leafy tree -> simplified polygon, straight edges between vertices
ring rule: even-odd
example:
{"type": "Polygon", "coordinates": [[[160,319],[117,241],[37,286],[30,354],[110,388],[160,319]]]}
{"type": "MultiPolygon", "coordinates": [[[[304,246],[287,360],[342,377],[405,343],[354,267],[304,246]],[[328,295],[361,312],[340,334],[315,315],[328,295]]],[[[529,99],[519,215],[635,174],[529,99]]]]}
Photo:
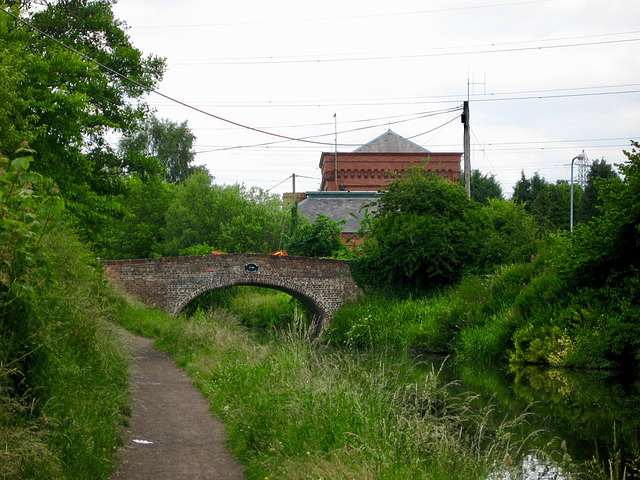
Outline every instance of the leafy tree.
{"type": "Polygon", "coordinates": [[[156,164],[163,167],[165,180],[171,183],[183,183],[197,168],[190,165],[196,157],[192,149],[196,138],[187,125],[186,121],[180,124],[167,119],[158,119],[152,115],[134,135],[123,138],[120,142],[119,147],[122,156],[131,160],[136,158],[136,163],[149,164],[149,170],[153,171],[156,164]]]}
{"type": "MultiPolygon", "coordinates": [[[[470,178],[471,198],[473,200],[483,204],[488,204],[490,199],[497,198],[502,200],[502,189],[499,183],[496,181],[494,176],[490,174],[483,175],[479,170],[472,170],[470,178]]],[[[464,176],[461,176],[461,185],[464,185],[464,176]]]]}
{"type": "Polygon", "coordinates": [[[356,263],[356,270],[360,270],[372,282],[423,289],[454,283],[459,280],[464,272],[475,270],[483,247],[487,240],[488,221],[479,203],[468,200],[464,188],[426,171],[423,166],[407,170],[402,177],[393,181],[378,203],[378,209],[368,228],[368,235],[363,244],[365,256],[356,263]]]}
{"type": "MultiPolygon", "coordinates": [[[[568,182],[564,180],[560,180],[553,184],[547,184],[546,186],[531,203],[529,210],[543,228],[549,231],[569,230],[570,224],[570,186],[568,182]]],[[[578,185],[574,185],[574,205],[580,201],[582,190],[578,185]]]]}
{"type": "Polygon", "coordinates": [[[280,197],[269,193],[258,187],[251,187],[247,189],[241,185],[231,185],[233,186],[219,187],[230,200],[229,204],[233,205],[235,199],[235,211],[231,213],[225,211],[224,215],[227,220],[221,227],[220,241],[227,252],[260,252],[265,253],[280,249],[282,245],[286,214],[282,207],[282,201],[280,197]]]}
{"type": "Polygon", "coordinates": [[[563,258],[562,267],[567,278],[579,285],[602,285],[615,272],[639,272],[640,265],[640,143],[632,141],[632,150],[624,152],[628,160],[618,167],[624,178],[613,178],[606,182],[598,183],[601,203],[600,215],[593,218],[591,222],[578,225],[573,233],[569,250],[563,258]]]}
{"type": "MultiPolygon", "coordinates": [[[[26,76],[26,69],[31,58],[24,48],[30,37],[24,30],[16,28],[15,20],[4,13],[0,12],[0,73],[0,153],[8,154],[13,152],[24,144],[32,141],[38,132],[34,124],[36,119],[33,115],[25,116],[21,114],[30,107],[27,98],[21,94],[26,76]]],[[[19,14],[18,6],[11,8],[14,14],[19,14]]]]}
{"type": "Polygon", "coordinates": [[[211,246],[216,250],[232,253],[247,252],[269,252],[279,248],[283,225],[283,214],[281,202],[278,197],[269,194],[258,188],[245,189],[242,185],[223,186],[212,185],[210,176],[205,172],[196,172],[182,185],[176,187],[176,193],[166,213],[166,227],[163,232],[164,240],[159,252],[163,255],[177,255],[185,249],[203,243],[211,246]]]}
{"type": "MultiPolygon", "coordinates": [[[[28,342],[36,327],[25,321],[34,289],[34,276],[41,282],[48,274],[38,263],[37,256],[43,236],[55,225],[60,222],[64,205],[57,187],[30,170],[33,160],[33,150],[21,149],[16,152],[17,158],[10,160],[6,157],[0,156],[0,367],[16,362],[8,371],[0,372],[11,377],[17,372],[13,369],[24,366],[26,354],[30,349],[28,342]],[[35,271],[36,267],[40,267],[40,271],[35,271]]],[[[0,390],[6,380],[0,374],[0,390]]]]}
{"type": "Polygon", "coordinates": [[[482,263],[488,271],[496,266],[517,263],[527,263],[538,251],[539,229],[534,217],[527,213],[523,205],[496,199],[491,199],[484,210],[488,217],[490,224],[489,236],[482,253],[482,263]]]}
{"type": "MultiPolygon", "coordinates": [[[[553,184],[549,183],[536,172],[531,179],[527,179],[522,171],[520,180],[515,185],[512,199],[515,203],[524,205],[525,210],[536,218],[540,226],[549,231],[569,230],[570,222],[570,186],[567,181],[560,180],[553,184]]],[[[583,189],[574,183],[574,205],[579,204],[583,189]]]]}
{"type": "MultiPolygon", "coordinates": [[[[111,9],[114,0],[60,0],[45,3],[45,7],[26,12],[28,21],[45,35],[13,21],[1,32],[4,39],[19,39],[26,62],[16,62],[12,79],[20,102],[13,104],[20,108],[11,115],[27,120],[33,134],[27,139],[39,155],[33,169],[56,181],[77,221],[78,227],[85,237],[98,244],[104,242],[105,228],[113,217],[124,213],[118,196],[122,193],[122,175],[145,168],[120,157],[108,144],[112,134],[131,132],[144,117],[148,109],[142,99],[162,77],[165,62],[157,57],[143,57],[142,53],[132,46],[121,22],[115,18],[111,9]],[[101,66],[88,60],[71,49],[96,60],[101,66]]],[[[24,135],[13,134],[3,139],[3,149],[12,151],[24,135]]]]}
{"type": "Polygon", "coordinates": [[[163,239],[162,234],[166,226],[166,213],[175,195],[175,186],[164,181],[158,177],[153,177],[144,183],[137,174],[126,179],[124,183],[125,188],[124,199],[126,211],[122,218],[113,221],[109,238],[100,252],[102,258],[146,258],[160,255],[163,239]]]}
{"type": "Polygon", "coordinates": [[[599,197],[599,182],[615,179],[619,179],[618,175],[610,164],[603,159],[594,161],[591,166],[587,178],[587,182],[579,205],[575,214],[577,222],[586,222],[599,215],[602,205],[602,201],[599,197]]]}
{"type": "Polygon", "coordinates": [[[512,198],[513,201],[519,204],[524,204],[527,212],[531,212],[532,202],[547,188],[548,184],[547,181],[536,172],[530,180],[525,177],[524,171],[521,172],[521,177],[513,188],[514,190],[512,198]]]}
{"type": "Polygon", "coordinates": [[[299,223],[293,232],[286,246],[288,253],[294,255],[317,257],[334,257],[345,248],[341,241],[341,224],[347,221],[337,222],[324,215],[318,215],[313,223],[299,223]]]}

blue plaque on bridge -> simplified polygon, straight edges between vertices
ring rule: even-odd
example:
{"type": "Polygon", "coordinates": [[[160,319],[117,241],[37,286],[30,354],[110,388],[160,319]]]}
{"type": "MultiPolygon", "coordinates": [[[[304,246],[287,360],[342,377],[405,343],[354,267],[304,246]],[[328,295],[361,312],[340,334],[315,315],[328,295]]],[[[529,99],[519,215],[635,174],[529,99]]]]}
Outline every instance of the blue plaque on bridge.
{"type": "Polygon", "coordinates": [[[257,264],[253,263],[249,263],[245,265],[245,270],[248,272],[254,272],[258,271],[259,268],[257,264]]]}

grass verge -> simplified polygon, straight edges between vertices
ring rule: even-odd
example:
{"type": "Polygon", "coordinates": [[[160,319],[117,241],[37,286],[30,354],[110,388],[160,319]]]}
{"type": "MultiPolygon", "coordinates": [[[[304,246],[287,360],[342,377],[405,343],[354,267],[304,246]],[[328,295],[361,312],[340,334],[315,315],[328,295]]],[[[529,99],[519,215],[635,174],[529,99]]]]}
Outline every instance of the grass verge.
{"type": "Polygon", "coordinates": [[[502,459],[518,456],[519,446],[512,434],[515,423],[505,422],[491,423],[489,409],[470,410],[471,399],[464,396],[452,396],[439,384],[436,372],[419,375],[413,370],[390,366],[373,354],[357,355],[331,350],[311,340],[302,320],[281,331],[277,339],[267,343],[254,342],[236,316],[223,309],[207,314],[200,312],[191,318],[171,318],[157,314],[132,315],[122,321],[125,327],[141,335],[154,334],[160,347],[168,350],[189,373],[195,385],[207,396],[213,409],[226,423],[230,448],[246,467],[247,479],[316,479],[395,479],[418,478],[443,479],[485,479],[502,459]]]}
{"type": "Polygon", "coordinates": [[[53,233],[45,238],[37,253],[37,269],[28,275],[31,295],[17,298],[12,304],[3,306],[1,319],[4,327],[17,322],[21,328],[14,329],[11,336],[3,327],[0,357],[0,479],[105,479],[111,473],[113,456],[121,442],[124,415],[130,410],[129,381],[130,351],[124,330],[112,323],[117,299],[102,276],[101,269],[89,252],[69,233],[53,233]]]}

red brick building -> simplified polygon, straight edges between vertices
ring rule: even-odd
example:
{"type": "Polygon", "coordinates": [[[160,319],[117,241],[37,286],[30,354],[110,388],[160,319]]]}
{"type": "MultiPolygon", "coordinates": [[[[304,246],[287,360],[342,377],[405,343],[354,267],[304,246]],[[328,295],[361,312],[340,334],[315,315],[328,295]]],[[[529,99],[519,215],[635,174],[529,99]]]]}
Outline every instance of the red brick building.
{"type": "Polygon", "coordinates": [[[314,221],[320,213],[338,221],[345,220],[342,229],[342,239],[345,243],[349,238],[359,244],[360,239],[356,236],[367,209],[375,212],[375,204],[380,194],[398,174],[402,174],[408,167],[426,164],[427,170],[446,177],[455,183],[460,179],[462,153],[441,153],[431,152],[389,130],[375,139],[352,152],[337,152],[337,167],[335,160],[336,152],[323,152],[320,159],[321,179],[320,191],[312,192],[305,192],[304,197],[298,204],[299,212],[314,221]]]}
{"type": "Polygon", "coordinates": [[[431,152],[389,130],[353,152],[325,152],[321,153],[320,166],[322,178],[320,191],[380,191],[387,187],[397,172],[401,173],[413,165],[421,165],[426,161],[427,170],[446,177],[453,181],[458,181],[461,171],[460,166],[462,153],[449,153],[431,152]],[[337,166],[335,160],[337,155],[337,166]]]}

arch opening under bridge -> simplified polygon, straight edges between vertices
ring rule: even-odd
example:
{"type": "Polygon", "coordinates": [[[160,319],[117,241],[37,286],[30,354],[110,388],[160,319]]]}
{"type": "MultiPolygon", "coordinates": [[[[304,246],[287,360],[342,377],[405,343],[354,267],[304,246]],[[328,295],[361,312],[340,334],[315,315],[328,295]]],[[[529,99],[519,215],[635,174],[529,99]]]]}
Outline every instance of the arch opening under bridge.
{"type": "Polygon", "coordinates": [[[145,303],[175,314],[182,312],[189,303],[207,292],[228,286],[257,286],[280,290],[299,300],[308,310],[318,329],[325,325],[345,302],[356,299],[362,292],[351,276],[348,262],[341,260],[262,254],[224,254],[165,258],[103,261],[105,272],[109,278],[145,303]]]}

